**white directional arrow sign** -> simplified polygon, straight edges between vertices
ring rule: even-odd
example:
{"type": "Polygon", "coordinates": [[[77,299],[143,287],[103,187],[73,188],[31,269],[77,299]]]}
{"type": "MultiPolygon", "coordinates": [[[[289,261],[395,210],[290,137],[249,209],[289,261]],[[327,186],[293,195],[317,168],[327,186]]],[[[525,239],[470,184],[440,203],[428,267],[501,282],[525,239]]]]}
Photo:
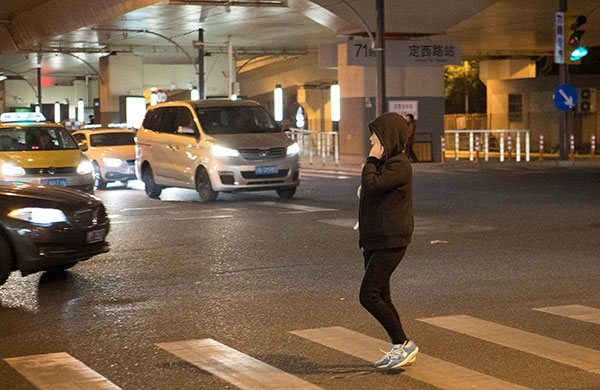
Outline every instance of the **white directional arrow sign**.
{"type": "Polygon", "coordinates": [[[577,105],[578,95],[577,89],[572,86],[568,84],[563,84],[556,88],[553,99],[555,104],[558,109],[564,111],[568,111],[572,109],[577,105]]]}

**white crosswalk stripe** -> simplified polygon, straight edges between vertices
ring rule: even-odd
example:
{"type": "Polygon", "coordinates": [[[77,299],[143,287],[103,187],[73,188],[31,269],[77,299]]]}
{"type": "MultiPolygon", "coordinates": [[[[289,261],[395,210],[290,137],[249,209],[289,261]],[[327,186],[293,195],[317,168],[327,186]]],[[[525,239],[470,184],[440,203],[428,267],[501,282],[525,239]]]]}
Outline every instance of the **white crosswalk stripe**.
{"type": "Polygon", "coordinates": [[[284,203],[269,201],[265,201],[263,202],[256,202],[257,205],[274,207],[292,210],[294,211],[289,212],[285,213],[297,213],[302,212],[306,213],[319,212],[329,212],[338,211],[337,209],[317,207],[315,206],[302,205],[289,203],[284,203]]]}
{"type": "Polygon", "coordinates": [[[277,389],[296,390],[317,390],[321,388],[242,353],[212,339],[195,340],[161,343],[156,345],[186,361],[244,390],[273,390],[277,389]]]}
{"type": "Polygon", "coordinates": [[[119,388],[108,380],[84,364],[67,353],[57,353],[37,355],[3,359],[40,390],[118,390],[119,388]]]}
{"type": "MultiPolygon", "coordinates": [[[[417,363],[407,368],[403,374],[412,378],[443,389],[456,390],[463,390],[496,389],[500,390],[527,389],[527,387],[517,385],[429,356],[420,352],[417,356],[417,363]]],[[[380,350],[388,350],[392,347],[390,343],[341,327],[324,328],[293,331],[291,333],[304,338],[356,357],[373,362],[381,358],[382,354],[380,350]]]]}
{"type": "Polygon", "coordinates": [[[585,347],[553,339],[543,336],[465,315],[455,315],[451,316],[418,319],[420,321],[497,344],[542,357],[550,360],[582,369],[592,373],[600,374],[600,351],[585,347]]]}
{"type": "Polygon", "coordinates": [[[579,305],[566,305],[564,306],[559,306],[540,308],[535,308],[534,310],[542,312],[548,313],[573,319],[577,320],[596,324],[600,324],[600,309],[579,305]]]}

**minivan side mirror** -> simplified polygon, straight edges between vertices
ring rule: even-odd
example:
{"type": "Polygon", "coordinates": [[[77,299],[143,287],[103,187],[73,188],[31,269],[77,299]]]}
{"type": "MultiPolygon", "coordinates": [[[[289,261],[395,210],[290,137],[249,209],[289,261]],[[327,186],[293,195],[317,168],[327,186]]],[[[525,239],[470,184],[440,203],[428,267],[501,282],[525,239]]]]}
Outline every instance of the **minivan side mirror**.
{"type": "Polygon", "coordinates": [[[83,140],[78,143],[79,148],[84,152],[88,150],[88,146],[86,141],[84,140],[83,140]]]}

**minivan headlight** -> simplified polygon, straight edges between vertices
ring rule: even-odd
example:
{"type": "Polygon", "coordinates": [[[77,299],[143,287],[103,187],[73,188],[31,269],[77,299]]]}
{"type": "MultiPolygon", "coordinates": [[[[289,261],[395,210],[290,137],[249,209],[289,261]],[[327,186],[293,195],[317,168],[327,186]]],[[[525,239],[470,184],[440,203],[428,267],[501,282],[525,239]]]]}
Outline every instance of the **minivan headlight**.
{"type": "Polygon", "coordinates": [[[88,174],[93,172],[93,167],[90,161],[88,160],[84,160],[83,162],[82,160],[77,168],[77,173],[80,174],[88,174]]]}
{"type": "Polygon", "coordinates": [[[299,153],[300,149],[299,145],[297,143],[293,143],[293,144],[287,147],[287,155],[295,155],[299,153]]]}
{"type": "Polygon", "coordinates": [[[1,167],[1,171],[4,176],[22,176],[26,174],[25,170],[20,166],[16,165],[12,163],[3,163],[1,167]]]}
{"type": "Polygon", "coordinates": [[[216,145],[212,145],[211,149],[214,156],[217,157],[236,157],[240,156],[240,154],[238,150],[224,147],[222,146],[216,145]]]}
{"type": "Polygon", "coordinates": [[[122,165],[123,162],[124,161],[116,158],[102,158],[103,163],[108,167],[118,167],[122,165]]]}
{"type": "Polygon", "coordinates": [[[66,215],[61,210],[49,208],[22,208],[11,211],[8,215],[9,217],[29,222],[33,224],[44,226],[48,226],[54,223],[65,222],[67,221],[66,215]]]}

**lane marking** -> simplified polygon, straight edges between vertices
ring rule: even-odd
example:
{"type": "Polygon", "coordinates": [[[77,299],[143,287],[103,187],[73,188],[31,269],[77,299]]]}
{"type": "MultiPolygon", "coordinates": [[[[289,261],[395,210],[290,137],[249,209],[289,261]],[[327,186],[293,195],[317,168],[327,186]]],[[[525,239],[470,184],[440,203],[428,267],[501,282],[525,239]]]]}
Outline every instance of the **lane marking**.
{"type": "Polygon", "coordinates": [[[340,174],[344,174],[360,176],[362,175],[362,169],[325,169],[305,168],[301,168],[301,173],[307,172],[314,173],[319,173],[340,174]]]}
{"type": "Polygon", "coordinates": [[[321,390],[321,388],[308,382],[251,357],[212,339],[205,339],[160,343],[155,344],[168,352],[244,390],[273,390],[277,389],[302,390],[321,390]]]}
{"type": "Polygon", "coordinates": [[[306,173],[302,173],[301,178],[305,177],[320,178],[340,179],[341,180],[349,179],[352,177],[348,176],[338,176],[330,175],[318,174],[306,173]]]}
{"type": "Polygon", "coordinates": [[[62,352],[60,353],[45,354],[3,359],[10,365],[40,390],[74,389],[99,390],[120,390],[120,388],[78,360],[66,353],[62,352]]]}
{"type": "Polygon", "coordinates": [[[347,228],[352,228],[356,225],[357,221],[357,218],[341,218],[339,219],[327,219],[317,220],[317,222],[323,223],[336,226],[347,228]]]}
{"type": "Polygon", "coordinates": [[[132,208],[126,208],[120,210],[122,211],[143,211],[148,210],[167,209],[171,209],[176,207],[174,206],[158,206],[154,207],[150,207],[132,208]]]}
{"type": "MultiPolygon", "coordinates": [[[[412,378],[443,389],[456,390],[478,390],[482,389],[491,390],[515,390],[528,388],[495,378],[461,366],[438,359],[420,352],[417,356],[416,363],[408,367],[402,374],[412,378]]],[[[387,351],[392,347],[390,343],[341,327],[330,327],[295,331],[289,332],[298,336],[367,361],[374,362],[382,357],[381,349],[387,351]]]]}
{"type": "Polygon", "coordinates": [[[217,216],[204,216],[190,217],[174,218],[173,220],[179,221],[184,220],[190,220],[209,219],[218,219],[229,218],[233,218],[233,215],[219,215],[217,216]]]}
{"type": "Polygon", "coordinates": [[[302,205],[286,203],[281,203],[270,201],[265,201],[263,202],[256,202],[255,204],[266,206],[276,207],[294,210],[294,211],[313,212],[326,212],[339,211],[336,209],[324,208],[313,206],[302,205]]]}
{"type": "Polygon", "coordinates": [[[543,336],[465,315],[455,315],[451,316],[417,319],[420,321],[507,347],[542,357],[560,363],[572,366],[593,373],[600,374],[600,351],[585,347],[568,343],[543,336]]]}
{"type": "Polygon", "coordinates": [[[566,305],[562,306],[558,306],[541,308],[534,308],[533,310],[539,311],[569,318],[582,321],[596,324],[600,324],[600,309],[579,305],[566,305]]]}

